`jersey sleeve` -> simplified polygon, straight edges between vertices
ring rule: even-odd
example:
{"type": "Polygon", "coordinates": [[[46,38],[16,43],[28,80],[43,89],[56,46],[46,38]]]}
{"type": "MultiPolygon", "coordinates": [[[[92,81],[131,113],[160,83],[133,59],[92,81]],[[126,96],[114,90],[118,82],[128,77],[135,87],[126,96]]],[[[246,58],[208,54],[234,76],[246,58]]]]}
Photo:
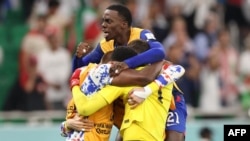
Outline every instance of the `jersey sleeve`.
{"type": "Polygon", "coordinates": [[[101,48],[100,44],[98,44],[96,48],[92,49],[94,50],[92,51],[88,54],[85,56],[81,58],[77,58],[75,55],[73,58],[73,63],[72,61],[73,66],[72,70],[74,71],[76,69],[80,67],[88,65],[90,62],[93,63],[99,63],[104,53],[101,48]]]}
{"type": "Polygon", "coordinates": [[[116,99],[122,94],[122,88],[117,87],[113,86],[107,86],[95,93],[90,96],[87,96],[83,93],[81,91],[79,86],[74,86],[72,90],[72,93],[73,97],[76,107],[77,111],[80,115],[87,116],[88,116],[94,113],[103,107],[111,103],[116,99]]]}
{"type": "Polygon", "coordinates": [[[160,61],[164,59],[165,57],[165,51],[163,46],[160,42],[156,40],[153,34],[148,30],[143,30],[141,33],[140,38],[147,41],[150,47],[150,49],[131,58],[125,60],[125,62],[129,67],[130,68],[135,68],[141,65],[143,65],[160,61]]]}

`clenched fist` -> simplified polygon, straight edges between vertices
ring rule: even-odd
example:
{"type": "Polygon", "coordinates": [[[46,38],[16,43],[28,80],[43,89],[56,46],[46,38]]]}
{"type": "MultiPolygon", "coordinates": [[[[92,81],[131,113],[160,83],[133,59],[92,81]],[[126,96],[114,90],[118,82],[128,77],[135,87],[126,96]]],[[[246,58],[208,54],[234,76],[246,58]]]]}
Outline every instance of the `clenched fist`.
{"type": "Polygon", "coordinates": [[[81,58],[86,55],[94,49],[87,43],[85,42],[80,42],[77,47],[76,52],[76,56],[79,58],[81,58]]]}

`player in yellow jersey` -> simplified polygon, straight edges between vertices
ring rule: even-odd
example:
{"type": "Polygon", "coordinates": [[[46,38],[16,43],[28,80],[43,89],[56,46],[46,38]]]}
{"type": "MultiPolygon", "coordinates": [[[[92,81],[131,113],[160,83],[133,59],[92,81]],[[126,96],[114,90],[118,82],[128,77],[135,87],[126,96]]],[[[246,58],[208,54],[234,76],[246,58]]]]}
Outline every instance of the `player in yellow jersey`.
{"type": "MultiPolygon", "coordinates": [[[[86,132],[73,130],[65,128],[65,126],[66,122],[63,122],[62,127],[62,131],[63,135],[67,137],[66,139],[67,141],[71,141],[75,139],[83,139],[86,141],[90,140],[107,141],[109,137],[109,135],[112,125],[112,105],[109,105],[88,117],[88,119],[92,120],[95,124],[95,128],[90,130],[90,132],[86,132]]],[[[108,69],[110,66],[105,65],[105,64],[97,66],[96,64],[91,64],[86,67],[79,68],[73,73],[72,77],[78,78],[80,79],[81,89],[84,92],[89,95],[90,94],[98,90],[108,83],[107,81],[109,81],[109,76],[105,76],[108,74],[108,69]],[[103,80],[101,81],[99,83],[99,80],[103,80]],[[87,84],[91,84],[92,85],[87,85],[87,84]]],[[[124,50],[121,50],[116,52],[114,60],[118,61],[122,61],[127,58],[136,55],[137,53],[126,48],[120,48],[124,50]]],[[[73,101],[71,100],[68,105],[67,111],[67,115],[66,120],[70,119],[74,117],[76,113],[76,109],[73,101]]],[[[133,46],[140,46],[137,50],[137,51],[142,52],[148,49],[148,46],[146,42],[139,40],[135,41],[134,42],[133,40],[134,44],[133,46]]],[[[153,65],[149,66],[151,67],[150,71],[148,71],[148,74],[143,74],[146,75],[153,75],[152,79],[153,78],[159,73],[154,70],[154,72],[152,68],[156,68],[157,70],[157,66],[153,65]]],[[[103,56],[102,63],[106,63],[108,59],[109,61],[110,52],[103,56]]],[[[121,84],[117,79],[114,79],[114,84],[121,84]]],[[[82,129],[88,130],[86,127],[82,129]]],[[[141,73],[137,73],[138,76],[141,73]]],[[[81,122],[77,123],[81,125],[81,122]]],[[[136,47],[135,48],[132,49],[136,49],[136,47]]]]}
{"type": "MultiPolygon", "coordinates": [[[[159,63],[158,67],[156,64],[152,64],[150,65],[149,65],[139,73],[137,71],[131,70],[127,70],[123,72],[117,77],[116,76],[112,84],[113,85],[119,85],[121,86],[134,84],[137,85],[145,85],[149,83],[151,81],[153,81],[156,75],[159,72],[157,68],[159,68],[163,65],[159,63]]],[[[140,53],[145,51],[148,50],[148,45],[146,41],[140,40],[135,40],[130,43],[129,42],[129,46],[133,48],[136,52],[140,53]]],[[[116,105],[114,110],[115,114],[115,124],[119,129],[123,116],[124,111],[123,113],[124,108],[123,103],[119,104],[118,106],[116,105]],[[118,108],[118,112],[117,110],[118,108]]],[[[67,122],[71,128],[75,129],[76,130],[81,130],[81,128],[85,128],[83,129],[87,130],[92,126],[88,126],[88,122],[85,123],[86,126],[81,125],[86,121],[83,121],[81,122],[77,120],[74,120],[68,119],[67,122]]],[[[123,52],[122,54],[118,54],[117,56],[121,56],[125,53],[123,52]]],[[[72,108],[68,110],[71,111],[72,108]]],[[[70,106],[73,107],[74,107],[74,105],[70,106]]]]}
{"type": "MultiPolygon", "coordinates": [[[[157,78],[157,82],[161,82],[161,83],[157,85],[164,86],[161,84],[168,84],[168,82],[171,82],[171,79],[169,79],[169,76],[173,77],[172,76],[174,75],[162,75],[162,74],[158,77],[157,78]]],[[[174,73],[178,75],[179,78],[181,74],[182,76],[183,74],[183,70],[180,72],[181,67],[177,65],[175,69],[174,67],[173,70],[166,69],[165,71],[169,71],[168,74],[174,73]],[[177,72],[174,72],[175,71],[177,72]]],[[[126,133],[127,135],[123,137],[134,138],[134,136],[126,136],[132,134],[128,131],[132,131],[130,130],[135,128],[132,125],[130,129],[129,127],[127,131],[127,127],[122,126],[121,130],[122,134],[124,130],[125,131],[127,132],[124,132],[124,136],[126,133]]],[[[170,98],[166,101],[170,101],[169,102],[163,101],[166,100],[163,96],[162,98],[160,94],[158,101],[159,99],[160,103],[161,101],[164,103],[163,105],[163,107],[165,107],[169,108],[169,106],[165,105],[166,103],[170,103],[171,97],[172,97],[171,92],[172,91],[172,87],[170,87],[171,89],[169,89],[170,91],[170,98]]],[[[146,137],[146,139],[150,140],[154,138],[158,139],[164,137],[164,136],[159,137],[159,132],[155,132],[157,133],[153,133],[153,138],[150,136],[146,136],[147,134],[146,135],[142,134],[142,136],[146,137]]],[[[151,100],[151,96],[149,96],[150,92],[151,93],[149,88],[145,89],[147,92],[147,94],[144,94],[142,97],[144,100],[148,95],[151,100]]],[[[83,110],[80,106],[79,110],[78,107],[79,106],[76,102],[77,110],[80,111],[78,110],[83,111],[81,110],[85,111],[86,110],[84,106],[83,110]]],[[[163,124],[164,122],[161,124],[163,128],[160,128],[158,129],[163,129],[161,133],[161,135],[164,135],[163,131],[164,131],[165,124],[163,124]]],[[[94,110],[96,106],[94,106],[96,104],[97,106],[99,103],[98,99],[95,104],[90,104],[89,106],[93,106],[93,107],[94,110]]],[[[162,95],[165,95],[165,93],[169,93],[168,91],[165,91],[165,88],[162,88],[163,93],[162,95]]],[[[143,122],[142,126],[149,126],[147,122],[143,122]]],[[[156,104],[157,106],[157,102],[155,103],[150,100],[149,101],[151,101],[149,105],[151,104],[154,105],[156,104]]],[[[74,96],[74,100],[80,100],[79,97],[75,99],[75,97],[74,96]]],[[[111,99],[113,98],[117,95],[112,96],[114,95],[112,93],[111,99]]],[[[159,126],[160,124],[155,123],[152,125],[156,125],[159,126]]],[[[164,110],[162,110],[162,111],[160,109],[157,111],[161,111],[163,113],[164,113],[164,110]]],[[[139,113],[137,114],[141,115],[139,111],[134,113],[139,113]]],[[[93,95],[92,94],[91,98],[95,99],[93,95]]],[[[128,115],[125,111],[125,117],[128,115]]],[[[81,106],[87,105],[89,105],[86,103],[83,105],[81,106]]],[[[178,78],[176,77],[171,78],[173,79],[178,78]]],[[[142,95],[136,95],[140,97],[142,95]]],[[[150,117],[150,115],[149,115],[145,117],[150,117]]],[[[165,120],[162,121],[164,121],[167,119],[164,116],[165,120]]],[[[127,138],[123,138],[126,140],[127,140],[127,138]]],[[[163,119],[161,116],[160,114],[161,119],[163,119]]],[[[127,90],[126,94],[128,92],[127,90]]],[[[118,97],[114,98],[116,99],[118,97]]],[[[156,97],[152,98],[155,99],[155,98],[156,97]]],[[[112,103],[111,100],[110,103],[112,103]]],[[[152,115],[155,116],[155,114],[152,115]]],[[[105,89],[107,86],[104,88],[105,89]]],[[[101,102],[100,104],[102,105],[101,102]]],[[[123,94],[125,94],[124,92],[123,94]]],[[[152,111],[154,111],[153,109],[152,111]]],[[[167,109],[166,111],[168,111],[167,109]]],[[[164,115],[166,116],[168,115],[164,115]]],[[[149,121],[148,119],[147,121],[149,121]]],[[[124,123],[122,124],[124,125],[124,123]]],[[[158,130],[160,131],[162,130],[158,130]]]]}

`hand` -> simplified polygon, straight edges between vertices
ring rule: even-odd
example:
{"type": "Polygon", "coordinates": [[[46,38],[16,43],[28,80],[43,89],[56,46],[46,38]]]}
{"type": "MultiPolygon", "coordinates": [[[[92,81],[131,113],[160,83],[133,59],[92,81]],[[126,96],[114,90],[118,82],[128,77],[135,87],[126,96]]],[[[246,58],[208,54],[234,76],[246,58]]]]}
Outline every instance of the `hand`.
{"type": "Polygon", "coordinates": [[[111,77],[119,75],[122,70],[127,69],[129,68],[127,64],[123,62],[111,61],[111,65],[112,64],[110,69],[110,73],[109,71],[111,77]]]}
{"type": "Polygon", "coordinates": [[[79,131],[83,131],[87,132],[91,131],[92,128],[94,128],[94,122],[90,120],[88,120],[88,119],[78,115],[77,113],[74,117],[75,118],[69,119],[67,119],[66,122],[67,127],[74,130],[79,131]]]}
{"type": "Polygon", "coordinates": [[[184,75],[185,71],[185,69],[180,65],[174,65],[164,64],[162,68],[162,70],[161,74],[157,77],[155,81],[159,86],[163,87],[178,80],[178,79],[184,75]]]}
{"type": "Polygon", "coordinates": [[[129,93],[128,100],[128,104],[129,104],[131,109],[134,109],[135,108],[145,100],[145,98],[142,98],[135,95],[136,92],[144,92],[144,88],[136,88],[132,89],[129,93]]]}
{"type": "Polygon", "coordinates": [[[77,45],[76,54],[77,58],[81,58],[88,54],[89,52],[93,50],[93,48],[89,46],[89,44],[84,42],[80,42],[78,46],[77,45]]]}

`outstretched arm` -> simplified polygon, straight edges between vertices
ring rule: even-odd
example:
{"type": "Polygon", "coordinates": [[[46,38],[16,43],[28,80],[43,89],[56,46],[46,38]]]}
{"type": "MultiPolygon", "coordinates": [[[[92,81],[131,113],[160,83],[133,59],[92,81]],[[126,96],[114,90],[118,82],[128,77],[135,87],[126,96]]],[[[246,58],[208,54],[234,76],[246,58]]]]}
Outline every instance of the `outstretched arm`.
{"type": "Polygon", "coordinates": [[[85,96],[85,94],[81,92],[80,87],[78,86],[74,86],[72,90],[73,98],[76,106],[77,111],[80,115],[87,116],[88,116],[94,113],[101,108],[107,105],[108,105],[108,103],[101,95],[97,94],[94,95],[90,97],[85,96]]]}
{"type": "Polygon", "coordinates": [[[154,80],[158,75],[161,70],[161,69],[163,65],[164,61],[160,61],[158,62],[151,64],[153,65],[148,65],[144,68],[140,70],[128,69],[123,70],[119,75],[114,77],[111,83],[112,85],[119,86],[132,86],[130,85],[144,86],[148,84],[154,80]]]}
{"type": "Polygon", "coordinates": [[[72,91],[73,97],[76,107],[78,113],[83,116],[88,116],[94,113],[103,107],[109,104],[110,104],[122,94],[122,89],[118,87],[112,86],[107,86],[99,91],[95,93],[90,96],[86,96],[85,94],[81,92],[80,88],[77,84],[76,86],[73,86],[72,91]]]}

